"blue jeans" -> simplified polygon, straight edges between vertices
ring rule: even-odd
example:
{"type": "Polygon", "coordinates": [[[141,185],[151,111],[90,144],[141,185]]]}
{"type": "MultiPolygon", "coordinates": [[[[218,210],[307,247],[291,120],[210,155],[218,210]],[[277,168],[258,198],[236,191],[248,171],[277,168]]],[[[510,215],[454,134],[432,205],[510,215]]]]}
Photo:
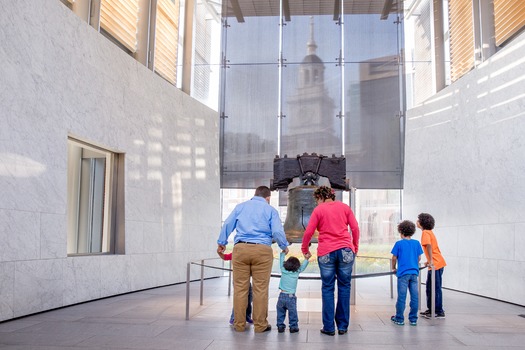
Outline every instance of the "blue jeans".
{"type": "Polygon", "coordinates": [[[277,311],[277,328],[285,328],[284,319],[285,321],[286,312],[288,309],[289,327],[291,329],[298,329],[297,299],[295,295],[282,292],[279,295],[277,305],[276,307],[277,311]]]}
{"type": "Polygon", "coordinates": [[[351,274],[355,256],[353,251],[349,248],[342,248],[322,256],[317,257],[320,270],[322,285],[322,311],[323,329],[328,332],[335,332],[334,319],[337,326],[338,330],[347,330],[349,325],[350,307],[351,274]],[[334,299],[335,283],[336,279],[338,288],[337,303],[334,316],[334,299]]]}
{"type": "MultiPolygon", "coordinates": [[[[247,320],[252,318],[252,301],[253,297],[252,292],[252,287],[251,283],[249,287],[248,298],[248,304],[246,310],[246,322],[247,320]]],[[[233,323],[234,321],[234,310],[232,307],[232,312],[230,318],[230,323],[233,323]]]]}
{"type": "MultiPolygon", "coordinates": [[[[435,313],[437,314],[444,313],[442,299],[442,277],[444,268],[440,268],[442,269],[435,270],[435,279],[436,279],[435,283],[436,287],[435,294],[436,298],[435,303],[435,313]]],[[[428,271],[426,283],[426,290],[427,306],[428,310],[431,310],[431,293],[432,283],[431,274],[431,270],[429,267],[428,271]]]]}
{"type": "Polygon", "coordinates": [[[408,274],[398,277],[397,282],[397,294],[396,311],[395,320],[399,322],[404,322],[404,314],[406,302],[407,290],[408,289],[410,296],[410,310],[408,318],[410,322],[417,322],[418,316],[418,275],[412,274],[408,274]]]}

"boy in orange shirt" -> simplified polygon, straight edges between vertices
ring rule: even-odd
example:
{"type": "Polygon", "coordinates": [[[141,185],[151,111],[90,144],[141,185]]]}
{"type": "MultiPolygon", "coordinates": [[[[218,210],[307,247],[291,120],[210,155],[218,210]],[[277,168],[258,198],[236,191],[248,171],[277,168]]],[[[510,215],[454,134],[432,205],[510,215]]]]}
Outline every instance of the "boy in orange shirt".
{"type": "MultiPolygon", "coordinates": [[[[432,230],[434,228],[435,222],[434,218],[429,213],[422,213],[418,215],[417,227],[422,230],[421,244],[427,259],[426,266],[430,267],[434,265],[435,271],[435,318],[445,318],[445,313],[443,308],[442,293],[442,277],[444,268],[446,263],[440,251],[437,240],[432,230]]],[[[431,270],[429,267],[426,282],[426,288],[427,310],[419,314],[426,318],[431,318],[431,291],[432,285],[431,270]]]]}

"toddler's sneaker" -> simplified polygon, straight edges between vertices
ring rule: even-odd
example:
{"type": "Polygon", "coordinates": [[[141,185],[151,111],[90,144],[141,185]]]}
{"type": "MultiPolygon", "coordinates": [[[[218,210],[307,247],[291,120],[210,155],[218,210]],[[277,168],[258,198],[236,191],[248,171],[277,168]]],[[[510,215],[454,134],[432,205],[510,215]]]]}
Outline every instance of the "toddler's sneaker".
{"type": "Polygon", "coordinates": [[[253,324],[253,322],[252,318],[248,317],[247,316],[246,321],[247,323],[252,324],[253,324]]]}
{"type": "Polygon", "coordinates": [[[233,326],[234,320],[233,318],[229,320],[229,325],[233,326]]]}
{"type": "Polygon", "coordinates": [[[391,320],[392,322],[397,325],[402,326],[404,325],[404,321],[397,321],[394,315],[393,317],[392,315],[391,320]]]}

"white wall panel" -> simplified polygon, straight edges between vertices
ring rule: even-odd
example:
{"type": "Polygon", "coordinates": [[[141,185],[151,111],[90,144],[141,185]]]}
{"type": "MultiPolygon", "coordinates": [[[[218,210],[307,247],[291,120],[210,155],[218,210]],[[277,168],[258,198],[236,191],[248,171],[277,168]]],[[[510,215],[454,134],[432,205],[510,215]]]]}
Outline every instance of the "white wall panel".
{"type": "Polygon", "coordinates": [[[221,225],[220,214],[218,143],[218,118],[215,112],[189,97],[139,63],[87,24],[60,2],[55,0],[29,1],[4,2],[0,16],[0,74],[2,82],[0,88],[0,239],[0,321],[54,308],[136,290],[185,281],[188,260],[215,257],[216,239],[221,225]],[[125,154],[125,255],[67,257],[67,142],[68,134],[125,154]]]}
{"type": "Polygon", "coordinates": [[[448,265],[444,277],[444,286],[524,305],[523,292],[525,269],[516,267],[524,262],[525,194],[525,138],[525,35],[521,35],[489,59],[454,83],[407,112],[406,155],[404,201],[404,218],[416,220],[419,212],[430,212],[436,219],[435,232],[448,265]]]}

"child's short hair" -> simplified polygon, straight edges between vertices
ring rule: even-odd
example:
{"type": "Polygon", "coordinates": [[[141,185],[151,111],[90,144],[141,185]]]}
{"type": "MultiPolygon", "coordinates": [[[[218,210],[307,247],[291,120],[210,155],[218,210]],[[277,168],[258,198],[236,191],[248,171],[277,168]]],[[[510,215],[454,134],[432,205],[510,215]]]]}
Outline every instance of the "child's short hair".
{"type": "Polygon", "coordinates": [[[298,271],[301,265],[301,264],[298,258],[291,256],[293,257],[289,257],[283,264],[283,266],[287,271],[294,272],[298,271]]]}
{"type": "Polygon", "coordinates": [[[399,233],[406,237],[408,237],[412,236],[415,232],[416,228],[414,223],[412,221],[408,220],[405,220],[400,223],[399,223],[397,228],[399,233]]]}
{"type": "Polygon", "coordinates": [[[418,220],[421,227],[425,230],[431,230],[434,228],[435,222],[434,218],[429,214],[427,213],[420,213],[418,216],[418,220]]]}

